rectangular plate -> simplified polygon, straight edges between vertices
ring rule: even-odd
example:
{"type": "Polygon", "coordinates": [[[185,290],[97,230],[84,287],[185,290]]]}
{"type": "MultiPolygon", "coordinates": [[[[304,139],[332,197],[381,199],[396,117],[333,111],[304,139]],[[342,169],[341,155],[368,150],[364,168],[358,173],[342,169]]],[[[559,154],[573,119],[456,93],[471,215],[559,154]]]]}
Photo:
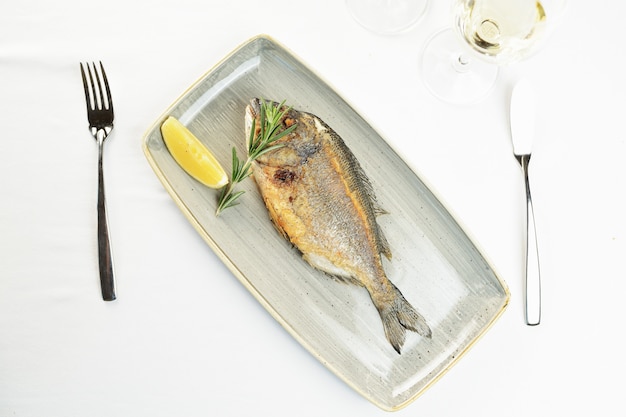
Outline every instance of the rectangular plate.
{"type": "Polygon", "coordinates": [[[509,299],[508,290],[462,229],[428,188],[367,122],[323,81],[288,51],[267,36],[258,36],[242,45],[194,84],[157,120],[144,137],[144,151],[153,169],[184,214],[233,273],[285,329],[326,366],[358,392],[382,409],[397,410],[412,401],[452,366],[504,311],[509,299]],[[316,114],[337,132],[356,156],[371,181],[379,203],[389,213],[379,217],[378,221],[390,244],[393,260],[384,264],[388,277],[425,317],[434,332],[430,340],[409,331],[401,356],[385,340],[380,318],[365,289],[340,283],[307,265],[300,255],[272,226],[267,211],[252,179],[245,180],[238,188],[246,191],[237,207],[228,209],[219,218],[214,215],[218,192],[205,187],[187,175],[171,157],[162,139],[160,124],[170,115],[180,119],[230,170],[231,148],[236,147],[240,156],[245,154],[244,113],[246,105],[253,96],[285,102],[296,109],[316,114]]]}

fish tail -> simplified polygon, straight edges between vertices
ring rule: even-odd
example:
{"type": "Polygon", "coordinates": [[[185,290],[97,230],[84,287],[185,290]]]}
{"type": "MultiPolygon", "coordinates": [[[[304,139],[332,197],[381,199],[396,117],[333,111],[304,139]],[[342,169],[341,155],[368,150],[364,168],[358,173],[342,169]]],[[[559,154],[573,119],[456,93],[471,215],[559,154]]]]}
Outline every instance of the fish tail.
{"type": "Polygon", "coordinates": [[[390,301],[380,306],[376,303],[383,325],[386,337],[389,342],[399,355],[405,341],[407,329],[416,332],[422,336],[428,338],[432,338],[432,332],[425,320],[404,297],[400,291],[392,284],[392,288],[394,293],[390,301]]]}

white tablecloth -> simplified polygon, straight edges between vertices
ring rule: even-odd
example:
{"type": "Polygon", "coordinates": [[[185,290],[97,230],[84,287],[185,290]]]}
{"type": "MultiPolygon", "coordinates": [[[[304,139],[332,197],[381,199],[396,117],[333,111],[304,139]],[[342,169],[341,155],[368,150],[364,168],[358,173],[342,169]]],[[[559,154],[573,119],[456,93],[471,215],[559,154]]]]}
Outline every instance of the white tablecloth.
{"type": "Polygon", "coordinates": [[[425,89],[419,70],[421,49],[429,36],[450,23],[449,1],[433,1],[424,20],[412,30],[396,36],[374,35],[355,23],[341,1],[146,1],[25,0],[5,3],[0,18],[0,416],[32,417],[103,416],[378,416],[387,415],[346,386],[287,334],[219,261],[176,207],[150,168],[140,146],[143,133],[187,87],[243,41],[266,32],[290,49],[326,80],[385,137],[433,189],[477,243],[511,289],[512,299],[507,311],[465,357],[419,399],[395,414],[433,416],[623,415],[621,378],[626,371],[623,314],[626,242],[626,164],[624,48],[621,30],[626,6],[605,0],[591,4],[571,1],[560,27],[538,56],[503,69],[493,92],[478,105],[456,106],[440,102],[425,89]],[[513,83],[523,75],[531,79],[540,91],[539,116],[531,173],[543,279],[543,321],[539,327],[527,327],[523,320],[523,273],[524,199],[521,171],[512,155],[508,126],[508,100],[513,83]],[[97,268],[96,225],[96,144],[89,135],[78,62],[102,59],[108,74],[116,110],[116,126],[105,147],[105,177],[119,300],[107,304],[101,300],[97,268]]]}

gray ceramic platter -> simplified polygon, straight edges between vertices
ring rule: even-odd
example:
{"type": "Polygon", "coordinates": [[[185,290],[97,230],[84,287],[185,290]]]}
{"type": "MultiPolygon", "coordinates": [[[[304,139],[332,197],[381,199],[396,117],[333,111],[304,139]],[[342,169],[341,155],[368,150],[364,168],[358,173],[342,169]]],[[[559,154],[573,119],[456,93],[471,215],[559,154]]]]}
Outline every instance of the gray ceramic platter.
{"type": "Polygon", "coordinates": [[[150,127],[143,140],[144,151],[155,173],[187,218],[232,272],[285,329],[324,365],[371,402],[386,410],[396,410],[408,404],[445,373],[489,328],[503,312],[509,300],[508,289],[450,213],[404,161],[350,105],[288,50],[267,36],[258,36],[240,46],[195,83],[150,127]],[[379,217],[378,221],[390,245],[394,258],[384,264],[388,277],[426,318],[433,331],[432,339],[425,339],[410,331],[401,355],[395,352],[385,338],[379,316],[364,288],[341,284],[309,266],[295,249],[277,233],[252,179],[245,180],[238,188],[246,191],[237,206],[216,217],[217,191],[205,187],[186,174],[172,158],[163,142],[159,125],[170,115],[179,119],[212,151],[228,171],[230,167],[231,147],[236,147],[239,155],[245,155],[244,112],[249,100],[254,97],[283,101],[297,109],[316,114],[337,132],[356,156],[372,183],[378,202],[389,213],[379,217]]]}

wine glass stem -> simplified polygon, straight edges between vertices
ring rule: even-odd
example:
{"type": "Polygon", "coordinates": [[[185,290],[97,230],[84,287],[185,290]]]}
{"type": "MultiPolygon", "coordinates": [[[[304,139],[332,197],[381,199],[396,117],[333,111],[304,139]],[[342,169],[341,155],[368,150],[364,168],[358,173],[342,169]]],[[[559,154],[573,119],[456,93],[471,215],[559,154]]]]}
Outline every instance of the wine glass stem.
{"type": "Polygon", "coordinates": [[[452,65],[455,71],[459,73],[465,73],[469,71],[471,66],[471,61],[469,57],[465,54],[463,53],[459,53],[457,57],[453,60],[452,65]]]}

